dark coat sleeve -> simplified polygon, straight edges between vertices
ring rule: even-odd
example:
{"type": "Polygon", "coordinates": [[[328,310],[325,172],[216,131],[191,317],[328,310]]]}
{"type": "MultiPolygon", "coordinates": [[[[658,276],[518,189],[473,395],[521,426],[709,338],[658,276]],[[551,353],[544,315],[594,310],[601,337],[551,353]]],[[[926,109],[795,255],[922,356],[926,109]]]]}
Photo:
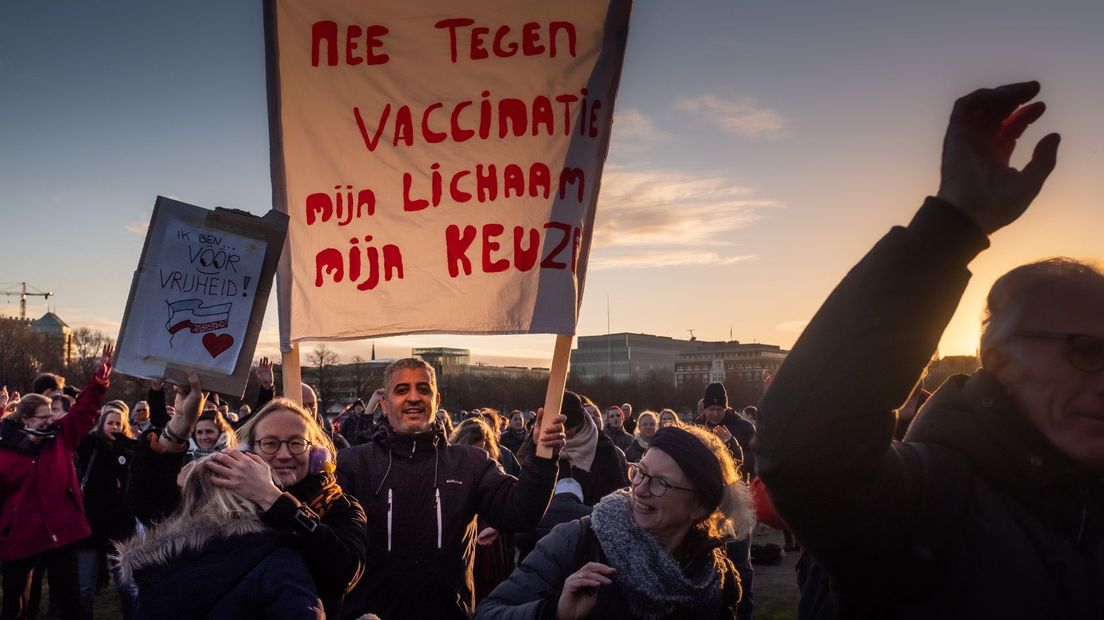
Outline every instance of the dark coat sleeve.
{"type": "Polygon", "coordinates": [[[321,584],[320,589],[328,598],[330,589],[344,595],[359,579],[367,558],[367,530],[365,513],[357,500],[345,494],[320,518],[307,506],[286,492],[260,517],[262,521],[277,531],[294,535],[297,547],[304,557],[316,583],[321,584]]]}
{"type": "Polygon", "coordinates": [[[547,536],[538,542],[533,550],[507,580],[498,585],[477,607],[475,620],[523,620],[554,616],[560,593],[566,579],[580,567],[575,565],[579,545],[585,533],[583,524],[578,520],[556,526],[547,536]]]}
{"type": "Polygon", "coordinates": [[[168,423],[171,417],[167,412],[165,392],[164,389],[158,390],[151,389],[147,393],[147,403],[149,408],[150,422],[151,426],[155,428],[164,428],[168,423]]]}
{"type": "Polygon", "coordinates": [[[67,414],[60,420],[60,438],[70,449],[75,451],[80,442],[85,438],[97,422],[102,401],[107,386],[100,383],[93,377],[81,391],[76,402],[67,414]]]}
{"type": "Polygon", "coordinates": [[[556,480],[558,468],[556,460],[539,458],[533,451],[525,457],[518,479],[503,472],[496,462],[486,457],[480,466],[480,472],[477,476],[477,494],[478,514],[502,532],[510,533],[532,529],[538,524],[551,498],[556,480]]]}
{"type": "Polygon", "coordinates": [[[954,311],[969,278],[967,264],[988,242],[968,217],[945,203],[930,198],[906,228],[893,228],[841,281],[798,339],[761,402],[758,431],[754,446],[757,468],[776,509],[813,556],[832,574],[886,578],[885,562],[909,550],[919,492],[919,468],[891,443],[896,409],[904,402],[926,365],[954,311]]]}
{"type": "Polygon", "coordinates": [[[148,431],[139,440],[131,465],[130,478],[126,493],[126,500],[129,507],[139,521],[148,526],[162,519],[176,509],[180,499],[180,491],[176,483],[176,478],[182,467],[186,453],[171,453],[163,452],[155,445],[158,441],[158,434],[154,431],[148,431]]]}

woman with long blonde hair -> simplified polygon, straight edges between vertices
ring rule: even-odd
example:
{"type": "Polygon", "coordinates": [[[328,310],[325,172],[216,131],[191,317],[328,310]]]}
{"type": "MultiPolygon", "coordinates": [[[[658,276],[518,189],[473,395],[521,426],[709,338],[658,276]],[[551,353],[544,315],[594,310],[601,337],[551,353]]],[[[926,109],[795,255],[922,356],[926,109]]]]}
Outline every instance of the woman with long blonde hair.
{"type": "Polygon", "coordinates": [[[305,560],[289,541],[264,523],[258,505],[234,491],[216,484],[212,467],[214,454],[195,462],[185,476],[179,508],[163,522],[118,546],[118,560],[123,579],[134,581],[138,587],[137,618],[150,618],[271,619],[316,619],[325,617],[319,597],[305,560]]]}
{"type": "MultiPolygon", "coordinates": [[[[86,517],[93,534],[79,542],[77,552],[81,603],[87,618],[92,618],[92,605],[102,566],[106,566],[105,557],[114,549],[114,543],[131,537],[135,531],[135,518],[125,503],[125,490],[129,483],[130,467],[137,444],[130,428],[127,406],[121,401],[111,401],[103,406],[97,424],[78,446],[76,453],[77,472],[80,491],[84,501],[86,517]]],[[[113,571],[113,576],[125,620],[131,618],[137,593],[133,585],[123,580],[113,571]]]]}

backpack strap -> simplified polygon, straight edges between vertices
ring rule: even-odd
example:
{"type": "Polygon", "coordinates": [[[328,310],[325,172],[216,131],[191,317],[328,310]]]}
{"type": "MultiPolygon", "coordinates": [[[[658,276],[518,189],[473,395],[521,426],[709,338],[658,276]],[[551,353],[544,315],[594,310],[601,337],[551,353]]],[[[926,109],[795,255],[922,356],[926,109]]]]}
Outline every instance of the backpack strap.
{"type": "Polygon", "coordinates": [[[591,525],[591,517],[588,515],[579,519],[583,527],[583,535],[576,549],[575,555],[573,559],[573,565],[578,568],[583,566],[589,562],[602,562],[606,559],[596,535],[591,525]]]}

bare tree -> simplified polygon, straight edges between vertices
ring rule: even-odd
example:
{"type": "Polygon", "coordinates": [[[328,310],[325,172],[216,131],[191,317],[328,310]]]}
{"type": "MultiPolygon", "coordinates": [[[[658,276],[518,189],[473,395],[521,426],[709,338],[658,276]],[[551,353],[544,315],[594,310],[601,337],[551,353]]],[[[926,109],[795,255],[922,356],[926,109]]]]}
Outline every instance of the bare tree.
{"type": "Polygon", "coordinates": [[[66,373],[67,382],[80,385],[92,375],[101,355],[104,345],[110,342],[110,338],[102,332],[85,327],[77,328],[72,334],[73,352],[74,357],[66,373]]]}
{"type": "Polygon", "coordinates": [[[330,367],[340,363],[340,356],[324,344],[320,344],[307,356],[307,360],[315,370],[318,379],[316,385],[319,411],[323,416],[333,402],[331,398],[333,379],[330,367]]]}

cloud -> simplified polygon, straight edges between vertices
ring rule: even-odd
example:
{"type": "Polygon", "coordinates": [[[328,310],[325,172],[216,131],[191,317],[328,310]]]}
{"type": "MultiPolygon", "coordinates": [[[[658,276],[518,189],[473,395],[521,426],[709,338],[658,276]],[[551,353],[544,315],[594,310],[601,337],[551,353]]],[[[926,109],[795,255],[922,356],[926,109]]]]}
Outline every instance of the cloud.
{"type": "Polygon", "coordinates": [[[680,98],[673,107],[677,110],[691,113],[715,123],[728,133],[750,138],[765,138],[780,135],[786,123],[780,113],[760,105],[752,98],[746,97],[733,100],[726,100],[710,94],[692,98],[680,98]]]}
{"type": "Polygon", "coordinates": [[[125,225],[124,227],[127,232],[133,235],[140,236],[145,236],[147,232],[149,223],[148,220],[142,220],[125,225]]]}
{"type": "Polygon", "coordinates": [[[603,176],[590,268],[601,269],[687,265],[726,265],[758,258],[754,254],[734,252],[734,233],[758,221],[766,210],[780,206],[777,202],[756,197],[753,190],[714,176],[658,170],[632,171],[608,166],[603,176]]]}
{"type": "Polygon", "coordinates": [[[793,320],[785,321],[776,325],[775,329],[778,331],[788,333],[798,333],[804,330],[809,322],[808,318],[803,320],[793,320]]]}
{"type": "Polygon", "coordinates": [[[616,154],[637,153],[646,149],[656,143],[671,137],[659,128],[653,119],[639,110],[627,108],[620,108],[615,112],[612,131],[610,152],[616,154]]]}

